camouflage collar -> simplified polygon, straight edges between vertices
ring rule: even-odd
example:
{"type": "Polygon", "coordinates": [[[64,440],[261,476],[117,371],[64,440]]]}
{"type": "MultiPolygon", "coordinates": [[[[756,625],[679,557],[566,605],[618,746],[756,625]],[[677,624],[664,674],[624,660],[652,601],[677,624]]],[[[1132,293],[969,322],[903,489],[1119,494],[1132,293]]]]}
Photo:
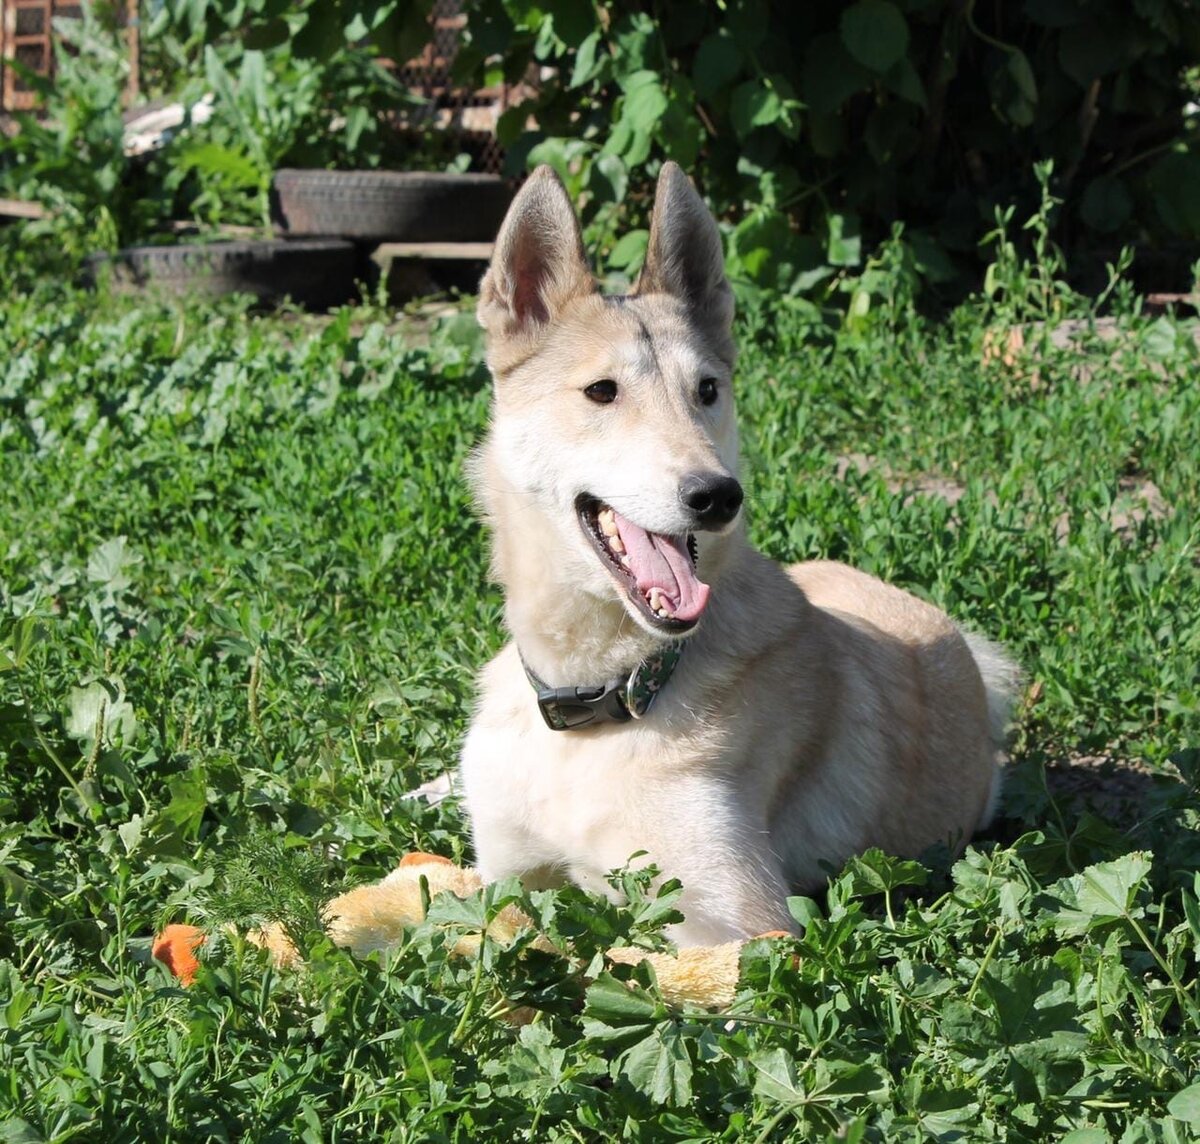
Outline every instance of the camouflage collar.
{"type": "Polygon", "coordinates": [[[548,727],[557,731],[580,729],[604,722],[622,723],[645,716],[670,678],[682,655],[683,643],[664,644],[656,654],[638,663],[627,675],[615,678],[604,684],[552,688],[533,672],[522,656],[521,661],[528,679],[536,692],[539,709],[548,727]]]}

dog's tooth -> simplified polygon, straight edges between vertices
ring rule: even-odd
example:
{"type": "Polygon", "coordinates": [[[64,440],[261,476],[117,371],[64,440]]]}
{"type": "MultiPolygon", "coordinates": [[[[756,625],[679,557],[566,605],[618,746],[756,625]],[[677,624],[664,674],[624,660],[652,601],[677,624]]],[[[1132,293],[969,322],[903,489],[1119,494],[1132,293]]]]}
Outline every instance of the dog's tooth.
{"type": "Polygon", "coordinates": [[[651,610],[657,612],[660,606],[660,589],[657,587],[653,587],[649,590],[648,597],[648,603],[651,610]]]}
{"type": "Polygon", "coordinates": [[[628,569],[631,567],[631,563],[630,558],[626,555],[620,555],[619,562],[624,568],[628,569]]]}
{"type": "Polygon", "coordinates": [[[603,534],[607,537],[613,537],[617,536],[618,531],[614,516],[611,510],[606,510],[598,515],[598,523],[603,534]]]}
{"type": "Polygon", "coordinates": [[[609,536],[608,543],[610,548],[615,552],[619,554],[624,554],[626,550],[625,545],[618,535],[613,534],[609,536]]]}

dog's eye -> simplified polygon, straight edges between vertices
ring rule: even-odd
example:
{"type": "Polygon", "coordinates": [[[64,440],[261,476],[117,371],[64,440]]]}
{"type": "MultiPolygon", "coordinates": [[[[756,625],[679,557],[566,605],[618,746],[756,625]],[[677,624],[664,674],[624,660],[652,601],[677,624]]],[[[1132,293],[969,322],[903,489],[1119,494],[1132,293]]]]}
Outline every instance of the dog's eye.
{"type": "Polygon", "coordinates": [[[716,379],[709,377],[701,380],[698,389],[698,395],[701,403],[707,406],[713,405],[718,400],[718,383],[716,379]]]}
{"type": "Polygon", "coordinates": [[[608,404],[613,402],[618,394],[618,387],[615,381],[608,379],[602,379],[591,384],[585,388],[583,392],[591,401],[601,404],[608,404]]]}

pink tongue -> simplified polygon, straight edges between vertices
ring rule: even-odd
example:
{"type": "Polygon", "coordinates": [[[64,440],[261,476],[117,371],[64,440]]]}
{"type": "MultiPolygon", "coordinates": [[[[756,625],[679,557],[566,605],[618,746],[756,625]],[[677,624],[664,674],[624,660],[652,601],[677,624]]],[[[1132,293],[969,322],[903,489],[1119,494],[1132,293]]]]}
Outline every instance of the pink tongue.
{"type": "Polygon", "coordinates": [[[664,597],[668,613],[672,618],[683,621],[693,621],[704,611],[711,589],[696,577],[686,538],[649,533],[614,511],[614,517],[620,538],[624,545],[639,592],[647,599],[653,586],[659,588],[664,597]]]}

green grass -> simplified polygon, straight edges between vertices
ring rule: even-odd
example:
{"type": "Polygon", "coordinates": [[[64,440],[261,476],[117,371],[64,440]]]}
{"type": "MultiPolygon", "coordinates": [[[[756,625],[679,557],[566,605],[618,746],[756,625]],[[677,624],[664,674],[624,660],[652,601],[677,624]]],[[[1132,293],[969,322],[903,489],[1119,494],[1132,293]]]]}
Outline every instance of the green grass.
{"type": "MultiPolygon", "coordinates": [[[[663,904],[639,898],[620,911],[571,890],[521,899],[571,957],[488,943],[476,964],[453,959],[445,929],[422,926],[390,958],[357,962],[303,927],[324,895],[380,876],[413,847],[472,859],[459,807],[415,805],[401,794],[452,763],[470,711],[473,672],[501,642],[500,605],[460,468],[485,423],[488,383],[469,315],[435,330],[427,345],[365,309],[318,319],[252,316],[237,304],[114,305],[56,289],[0,303],[0,1140],[796,1139],[1161,1141],[1189,1140],[1200,1127],[1200,1014],[1197,1010],[1200,690],[1200,353],[1182,324],[1122,316],[1116,342],[1085,332],[1074,349],[1037,344],[1020,368],[982,366],[986,311],[974,304],[933,328],[906,314],[831,337],[780,310],[741,318],[740,391],[753,537],[775,558],[841,557],[913,589],[1014,650],[1035,687],[1022,713],[1007,808],[996,828],[961,860],[853,862],[818,905],[796,901],[804,939],[747,946],[735,1020],[667,1010],[643,972],[634,988],[587,976],[593,954],[620,933],[646,933],[663,904]],[[271,901],[306,937],[308,969],[281,973],[241,940],[214,935],[199,982],[184,992],[148,956],[148,938],[164,920],[214,921],[271,901]],[[1126,805],[1094,813],[1047,793],[1044,766],[1078,752],[1145,763],[1126,805]],[[1131,522],[1113,518],[1148,481],[1167,506],[1131,522]],[[932,475],[956,484],[959,500],[906,493],[932,475]],[[532,1005],[538,1018],[520,1030],[495,1015],[510,1005],[532,1005]],[[874,463],[838,474],[852,453],[874,463]]],[[[501,903],[511,886],[461,910],[466,919],[501,903]]]]}

